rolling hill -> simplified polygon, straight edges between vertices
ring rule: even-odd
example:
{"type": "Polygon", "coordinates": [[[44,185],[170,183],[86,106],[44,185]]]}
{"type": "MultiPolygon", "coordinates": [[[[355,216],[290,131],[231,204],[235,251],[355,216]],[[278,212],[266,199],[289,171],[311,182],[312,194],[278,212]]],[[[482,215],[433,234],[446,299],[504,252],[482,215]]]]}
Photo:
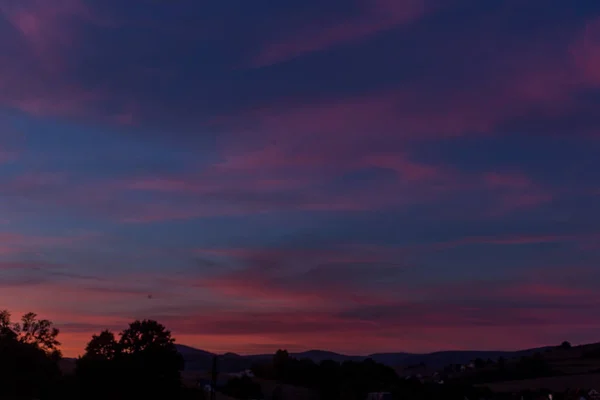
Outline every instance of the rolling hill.
{"type": "MultiPolygon", "coordinates": [[[[449,364],[465,364],[476,358],[496,360],[500,357],[511,358],[532,354],[537,351],[542,351],[546,348],[537,348],[518,351],[444,351],[425,354],[399,353],[380,353],[364,356],[347,355],[321,350],[313,350],[291,354],[294,358],[303,359],[309,359],[315,362],[320,362],[326,360],[332,360],[337,362],[352,361],[360,361],[370,358],[380,363],[393,367],[409,366],[423,363],[432,368],[441,368],[449,364]]],[[[232,353],[227,353],[219,356],[219,370],[223,372],[234,372],[249,368],[255,363],[270,359],[273,354],[248,355],[244,356],[232,353]]],[[[186,370],[193,371],[209,370],[212,365],[212,360],[215,354],[210,352],[182,345],[177,345],[178,350],[183,356],[186,362],[186,370]]]]}

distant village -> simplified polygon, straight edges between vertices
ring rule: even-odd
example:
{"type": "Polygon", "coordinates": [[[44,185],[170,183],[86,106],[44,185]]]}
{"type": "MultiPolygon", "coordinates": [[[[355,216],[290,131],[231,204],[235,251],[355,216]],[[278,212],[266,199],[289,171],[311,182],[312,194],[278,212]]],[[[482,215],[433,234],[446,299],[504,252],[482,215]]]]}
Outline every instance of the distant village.
{"type": "MultiPolygon", "coordinates": [[[[478,358],[464,364],[452,364],[439,368],[430,367],[423,363],[392,368],[400,383],[390,383],[391,390],[368,391],[364,396],[356,400],[378,400],[440,398],[450,398],[460,400],[600,400],[600,356],[600,344],[595,344],[572,347],[567,341],[558,346],[545,348],[510,359],[499,358],[495,360],[478,358]]],[[[196,380],[196,385],[204,391],[207,396],[242,398],[227,390],[232,381],[256,382],[258,396],[266,400],[312,400],[324,397],[302,386],[298,377],[284,375],[277,379],[273,376],[265,376],[264,370],[257,368],[238,371],[221,374],[214,383],[209,377],[196,380]]],[[[310,365],[311,361],[287,360],[292,365],[310,365]]],[[[301,368],[290,367],[289,370],[298,374],[304,374],[301,368]]],[[[340,364],[351,363],[361,363],[350,361],[340,364]]],[[[385,373],[385,369],[381,368],[381,373],[385,373]]]]}

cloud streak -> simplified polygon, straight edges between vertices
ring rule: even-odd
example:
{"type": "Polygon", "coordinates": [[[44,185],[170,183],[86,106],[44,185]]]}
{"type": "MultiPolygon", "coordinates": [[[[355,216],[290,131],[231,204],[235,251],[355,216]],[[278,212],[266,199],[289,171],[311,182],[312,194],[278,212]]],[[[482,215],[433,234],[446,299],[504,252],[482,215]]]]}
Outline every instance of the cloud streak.
{"type": "Polygon", "coordinates": [[[412,22],[425,14],[431,6],[427,0],[411,0],[400,2],[385,0],[362,0],[357,2],[356,15],[339,20],[323,24],[319,21],[307,24],[288,38],[284,37],[276,42],[267,43],[252,62],[252,66],[264,66],[289,60],[309,53],[327,50],[346,43],[365,39],[382,31],[395,28],[400,25],[412,22]]]}
{"type": "Polygon", "coordinates": [[[156,318],[167,324],[184,343],[222,351],[269,351],[285,345],[298,350],[313,347],[356,353],[397,350],[430,351],[446,348],[517,348],[596,339],[600,329],[591,317],[599,310],[592,283],[598,281],[600,213],[597,206],[600,175],[598,40],[600,6],[588,1],[569,6],[537,0],[496,2],[407,0],[305,1],[237,3],[198,2],[123,4],[108,1],[58,0],[51,6],[40,0],[0,0],[0,215],[0,303],[17,313],[33,310],[62,326],[67,355],[77,355],[91,335],[104,328],[119,329],[135,318],[156,318]]]}

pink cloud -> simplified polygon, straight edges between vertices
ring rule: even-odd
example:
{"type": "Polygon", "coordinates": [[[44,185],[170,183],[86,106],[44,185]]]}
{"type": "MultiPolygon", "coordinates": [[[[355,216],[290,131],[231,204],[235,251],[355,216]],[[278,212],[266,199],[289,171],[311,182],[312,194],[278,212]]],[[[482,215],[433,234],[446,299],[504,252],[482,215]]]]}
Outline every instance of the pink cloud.
{"type": "Polygon", "coordinates": [[[387,168],[395,171],[400,175],[400,179],[407,181],[414,181],[421,182],[436,179],[451,179],[450,174],[441,167],[414,162],[402,154],[389,154],[384,153],[380,154],[375,154],[367,155],[364,160],[365,164],[383,168],[387,168]]]}
{"type": "Polygon", "coordinates": [[[266,44],[252,62],[252,66],[263,66],[283,62],[308,53],[326,50],[334,46],[364,39],[379,32],[391,29],[399,25],[409,23],[419,18],[428,11],[429,5],[427,0],[406,0],[401,2],[388,0],[359,0],[360,16],[349,17],[341,21],[332,21],[324,24],[320,21],[315,21],[306,25],[291,36],[284,37],[280,40],[266,44]]]}
{"type": "Polygon", "coordinates": [[[473,175],[456,171],[448,167],[432,165],[413,161],[404,154],[387,152],[372,152],[362,157],[343,159],[321,173],[315,173],[328,158],[318,154],[299,163],[284,157],[275,162],[264,154],[247,164],[240,157],[233,163],[227,162],[219,163],[195,173],[154,176],[72,185],[68,177],[51,174],[24,175],[13,180],[9,186],[13,191],[28,196],[46,196],[43,200],[56,206],[98,213],[127,222],[152,222],[177,219],[187,219],[205,216],[255,214],[277,210],[338,211],[358,211],[403,208],[419,203],[437,202],[440,195],[459,196],[469,193],[487,196],[488,200],[480,205],[499,214],[536,206],[552,199],[548,191],[521,175],[473,175]],[[339,187],[330,187],[342,175],[370,167],[377,167],[393,171],[396,175],[385,175],[385,179],[362,181],[339,187]],[[150,201],[134,201],[129,197],[137,192],[147,192],[157,196],[150,201]],[[173,195],[178,201],[173,205],[173,195]],[[524,187],[527,180],[529,187],[524,187]]]}
{"type": "Polygon", "coordinates": [[[419,84],[405,85],[401,88],[392,88],[384,91],[367,93],[348,98],[335,98],[302,104],[296,101],[283,102],[229,118],[229,122],[234,129],[238,120],[245,124],[251,123],[254,128],[251,133],[259,143],[277,143],[277,147],[321,150],[335,148],[343,155],[353,151],[360,145],[392,147],[397,148],[412,141],[477,134],[491,134],[499,124],[531,112],[569,112],[564,106],[570,102],[570,94],[579,87],[570,79],[572,71],[564,69],[559,64],[556,71],[546,72],[538,67],[512,68],[508,65],[492,76],[474,77],[474,82],[456,91],[426,90],[419,84]],[[480,79],[498,81],[493,85],[483,83],[480,79]]]}
{"type": "Polygon", "coordinates": [[[586,299],[591,302],[598,300],[600,300],[600,296],[597,295],[595,291],[590,289],[569,287],[564,285],[541,283],[543,282],[534,282],[530,283],[526,283],[513,286],[506,291],[507,295],[517,296],[521,298],[529,297],[532,298],[568,299],[586,299]]]}
{"type": "Polygon", "coordinates": [[[527,235],[475,236],[467,237],[446,242],[441,242],[430,245],[416,246],[425,250],[432,248],[440,248],[440,249],[457,247],[461,246],[478,245],[484,244],[489,245],[525,245],[550,243],[561,244],[569,244],[581,250],[592,250],[598,248],[600,241],[600,235],[592,233],[590,234],[577,234],[553,235],[551,234],[527,235]]]}
{"type": "Polygon", "coordinates": [[[441,246],[450,247],[473,244],[486,244],[509,245],[529,244],[546,243],[556,243],[574,241],[580,239],[576,236],[562,235],[533,235],[531,236],[524,235],[520,236],[507,236],[473,237],[469,237],[462,239],[441,244],[441,246]]]}
{"type": "Polygon", "coordinates": [[[15,153],[10,152],[0,151],[0,163],[6,163],[14,161],[17,158],[15,153]]]}
{"type": "MultiPolygon", "coordinates": [[[[350,284],[347,279],[341,279],[342,274],[351,275],[349,264],[345,264],[345,271],[341,268],[319,266],[304,272],[283,271],[279,273],[273,270],[277,267],[283,267],[283,261],[274,264],[268,261],[263,265],[257,260],[258,264],[239,271],[234,271],[217,275],[213,277],[207,277],[194,281],[193,286],[203,288],[219,295],[241,299],[252,304],[281,307],[296,308],[302,303],[302,309],[323,310],[339,308],[340,304],[380,305],[389,303],[397,300],[397,296],[370,288],[350,284]],[[335,276],[341,277],[336,281],[335,276]]],[[[381,272],[384,270],[371,264],[371,272],[376,269],[381,272]]],[[[363,265],[364,275],[369,267],[363,265]]]]}
{"type": "Polygon", "coordinates": [[[107,25],[108,21],[101,18],[81,0],[56,0],[51,3],[41,0],[7,0],[0,3],[0,15],[5,18],[13,29],[10,35],[2,40],[7,41],[6,50],[0,57],[0,104],[26,112],[35,116],[55,116],[110,121],[120,124],[130,124],[133,120],[126,109],[114,116],[104,116],[97,112],[100,103],[110,98],[106,90],[88,89],[73,80],[66,61],[74,53],[78,53],[82,35],[77,29],[78,24],[107,25]]]}
{"type": "MultiPolygon", "coordinates": [[[[17,288],[12,288],[8,285],[2,289],[8,293],[23,292],[28,290],[35,291],[34,300],[52,298],[53,312],[66,311],[70,312],[75,309],[81,309],[85,307],[91,311],[96,308],[95,304],[102,301],[106,312],[113,305],[121,304],[126,301],[136,305],[136,301],[148,302],[149,289],[138,283],[129,282],[125,284],[107,280],[87,278],[79,278],[76,273],[72,275],[68,272],[64,272],[64,276],[59,273],[62,272],[53,265],[41,266],[49,272],[43,280],[21,285],[17,288]],[[69,304],[77,299],[77,305],[69,304]],[[59,274],[52,276],[52,272],[59,274]]],[[[14,264],[14,268],[20,269],[29,268],[29,263],[14,264]]],[[[39,264],[30,264],[36,268],[40,268],[39,264]]],[[[44,308],[44,312],[50,311],[44,308]]]]}
{"type": "Polygon", "coordinates": [[[555,198],[554,194],[536,184],[528,177],[519,173],[512,173],[508,174],[502,173],[491,173],[484,176],[484,181],[490,191],[496,192],[501,191],[498,195],[501,205],[493,212],[498,214],[534,207],[550,202],[555,198]]]}
{"type": "Polygon", "coordinates": [[[0,232],[0,239],[2,242],[2,246],[0,249],[0,254],[5,255],[10,255],[27,253],[33,251],[39,251],[43,249],[57,247],[67,247],[84,242],[96,236],[93,232],[82,232],[81,234],[60,236],[46,236],[28,235],[11,232],[0,232]]]}
{"type": "MultiPolygon", "coordinates": [[[[530,115],[541,117],[559,117],[577,110],[574,98],[577,92],[595,84],[594,72],[581,73],[586,70],[595,71],[596,38],[599,24],[595,22],[589,24],[583,39],[576,41],[575,50],[537,41],[524,42],[514,49],[510,55],[483,65],[481,71],[475,71],[464,86],[454,88],[426,87],[427,82],[403,83],[402,87],[338,98],[313,99],[305,103],[292,99],[279,99],[276,104],[261,107],[220,121],[228,121],[235,132],[236,126],[244,127],[244,135],[250,134],[261,144],[277,143],[278,151],[271,148],[267,158],[281,160],[310,160],[315,154],[336,151],[338,158],[352,157],[359,147],[364,152],[374,143],[387,149],[400,147],[411,141],[469,134],[492,134],[501,124],[530,115]],[[291,153],[288,149],[299,149],[291,153]]],[[[528,196],[522,202],[532,202],[535,196],[528,196]]],[[[256,152],[256,161],[265,162],[256,152]]],[[[516,204],[518,200],[513,199],[509,201],[516,204]]],[[[234,142],[236,138],[232,138],[227,142],[234,142]]]]}
{"type": "Polygon", "coordinates": [[[487,193],[494,196],[496,205],[489,211],[492,216],[504,215],[505,214],[534,208],[538,206],[552,202],[555,198],[555,191],[542,186],[531,180],[531,178],[519,172],[503,173],[497,172],[483,174],[483,187],[487,193]]]}
{"type": "MultiPolygon", "coordinates": [[[[299,181],[305,184],[307,176],[314,182],[331,178],[342,173],[368,167],[379,167],[396,171],[399,183],[394,187],[381,187],[376,191],[388,193],[387,200],[402,198],[411,202],[404,193],[410,193],[419,201],[442,192],[453,192],[478,185],[500,192],[504,205],[498,213],[504,213],[549,202],[553,198],[550,193],[529,180],[525,175],[494,173],[483,177],[483,183],[475,184],[477,178],[465,176],[446,165],[433,165],[411,160],[405,150],[413,141],[446,136],[455,136],[470,132],[491,133],[497,124],[509,118],[521,115],[528,109],[536,105],[537,94],[522,93],[521,83],[517,82],[510,86],[515,92],[502,88],[505,93],[482,93],[478,86],[472,94],[467,87],[455,98],[451,95],[432,104],[421,94],[408,89],[388,91],[384,93],[373,93],[357,98],[324,101],[319,103],[286,105],[255,111],[242,115],[239,120],[252,121],[251,125],[256,127],[250,134],[255,139],[252,146],[240,147],[235,135],[221,141],[221,152],[225,161],[214,171],[232,173],[236,171],[262,177],[268,174],[274,180],[278,179],[277,171],[292,177],[291,182],[299,181]],[[487,98],[490,102],[480,102],[479,98],[487,98]]],[[[364,191],[347,197],[366,196],[364,191]]],[[[349,209],[363,209],[350,205],[349,209]]],[[[532,81],[529,76],[522,81],[532,81]]]]}
{"type": "Polygon", "coordinates": [[[141,179],[126,183],[127,187],[134,190],[158,191],[165,192],[192,192],[198,189],[200,189],[198,183],[189,179],[172,177],[174,178],[155,178],[141,179]]]}
{"type": "Polygon", "coordinates": [[[511,174],[493,172],[485,175],[484,179],[487,185],[491,188],[507,188],[526,189],[534,185],[530,178],[524,175],[519,173],[511,174]]]}
{"type": "Polygon", "coordinates": [[[340,313],[290,310],[270,312],[258,312],[184,315],[163,318],[176,334],[185,336],[189,343],[199,343],[207,337],[214,343],[216,336],[227,337],[230,345],[235,345],[244,352],[252,351],[239,342],[255,343],[266,337],[273,343],[295,343],[304,348],[322,348],[351,353],[369,353],[379,351],[404,350],[429,352],[441,349],[465,349],[498,348],[500,342],[503,349],[512,349],[556,344],[564,339],[566,325],[572,334],[580,329],[585,330],[599,324],[589,321],[590,310],[582,311],[520,307],[460,307],[441,304],[428,304],[408,303],[386,308],[384,315],[376,309],[367,308],[361,313],[340,313]],[[338,338],[334,344],[328,339],[332,334],[338,338]],[[513,335],[514,340],[506,340],[506,335],[513,335]],[[553,328],[546,331],[542,327],[553,328]]]}
{"type": "Polygon", "coordinates": [[[386,277],[392,282],[394,277],[402,273],[403,267],[398,260],[405,253],[405,249],[372,246],[344,245],[325,249],[306,249],[300,248],[278,249],[202,249],[197,252],[204,257],[210,257],[217,267],[213,272],[194,278],[178,281],[176,285],[200,288],[220,298],[234,299],[254,309],[298,309],[322,312],[326,310],[337,310],[344,306],[355,305],[361,306],[395,304],[409,292],[404,290],[397,293],[382,287],[382,283],[377,280],[386,277]]]}
{"type": "MultiPolygon", "coordinates": [[[[246,154],[224,155],[223,160],[197,173],[143,178],[117,183],[116,187],[126,191],[147,191],[162,194],[179,195],[198,199],[190,209],[183,206],[173,209],[174,213],[205,215],[229,213],[256,213],[275,209],[314,210],[337,210],[356,211],[399,205],[416,200],[406,197],[400,199],[399,194],[407,185],[415,186],[436,179],[442,181],[445,177],[438,168],[412,161],[403,154],[387,154],[380,156],[375,155],[362,158],[343,158],[332,163],[329,155],[320,152],[313,154],[306,153],[288,154],[285,149],[266,147],[246,154]],[[339,188],[335,190],[328,189],[328,183],[345,173],[373,166],[391,169],[399,175],[399,182],[365,182],[371,188],[339,188]],[[207,203],[206,199],[219,199],[219,197],[229,201],[207,203]],[[376,195],[387,192],[388,196],[376,195]]],[[[169,214],[168,210],[159,211],[159,206],[155,203],[151,208],[156,216],[169,214]]],[[[413,186],[413,195],[418,196],[417,191],[413,186]]],[[[426,190],[424,185],[419,192],[426,190]]]]}
{"type": "Polygon", "coordinates": [[[65,51],[73,44],[76,34],[70,30],[70,19],[76,19],[94,21],[94,16],[81,0],[57,0],[52,4],[39,0],[8,0],[0,4],[0,12],[5,16],[44,62],[59,62],[58,51],[65,51]]]}
{"type": "Polygon", "coordinates": [[[549,203],[555,198],[551,193],[536,192],[532,192],[530,193],[515,193],[503,195],[501,199],[499,199],[500,204],[497,209],[493,210],[491,214],[498,215],[505,214],[521,210],[534,208],[537,206],[549,203]]]}
{"type": "MultiPolygon", "coordinates": [[[[195,175],[184,174],[161,177],[149,177],[123,182],[120,186],[125,189],[132,190],[171,193],[208,194],[224,190],[233,186],[238,190],[261,191],[295,189],[309,182],[308,180],[301,181],[297,179],[283,179],[276,176],[270,177],[259,177],[249,180],[251,166],[240,164],[237,170],[230,164],[217,164],[206,173],[202,173],[195,175]]],[[[276,175],[272,170],[272,175],[276,175]]]]}
{"type": "MultiPolygon", "coordinates": [[[[105,329],[112,329],[119,330],[124,329],[131,320],[122,317],[94,315],[82,313],[57,312],[41,303],[36,303],[22,304],[21,308],[8,307],[9,303],[3,302],[3,306],[7,306],[11,312],[13,319],[17,319],[29,312],[36,312],[40,318],[49,319],[60,329],[59,339],[62,344],[61,349],[65,357],[76,357],[83,354],[86,345],[91,338],[92,334],[96,334],[105,329]]],[[[4,300],[1,294],[0,299],[4,300]]]]}
{"type": "MultiPolygon", "coordinates": [[[[395,250],[395,254],[383,251],[371,265],[369,274],[354,275],[358,272],[347,264],[340,270],[318,267],[307,273],[290,267],[299,251],[261,253],[260,259],[251,254],[253,264],[248,267],[202,279],[194,284],[224,296],[237,298],[263,312],[284,307],[291,310],[329,314],[352,320],[364,320],[393,331],[399,323],[405,328],[452,327],[463,323],[477,329],[490,325],[512,327],[531,325],[555,325],[555,318],[564,318],[571,308],[578,305],[582,308],[581,315],[568,316],[574,323],[586,321],[583,315],[599,300],[592,290],[576,285],[566,285],[548,273],[540,272],[535,279],[520,275],[505,283],[462,282],[457,285],[445,283],[438,286],[425,285],[417,289],[406,287],[399,282],[394,284],[393,274],[388,276],[390,272],[398,273],[403,269],[397,265],[387,271],[376,265],[397,259],[409,249],[395,250]],[[553,310],[552,314],[544,315],[537,312],[540,304],[553,310]],[[373,285],[372,277],[389,282],[392,286],[373,285]],[[518,307],[510,305],[514,301],[520,302],[522,306],[518,307]],[[351,276],[352,284],[346,280],[345,276],[351,276]]],[[[514,244],[552,241],[548,238],[529,239],[514,238],[478,241],[483,243],[514,244]]],[[[305,266],[322,264],[331,255],[308,252],[306,257],[299,257],[305,266]]],[[[236,251],[219,253],[237,256],[241,254],[246,257],[249,252],[236,251]]]]}
{"type": "MultiPolygon", "coordinates": [[[[62,270],[53,265],[42,266],[38,279],[33,279],[17,285],[3,284],[0,291],[0,303],[2,307],[10,310],[15,318],[30,311],[36,312],[40,317],[52,320],[61,331],[60,339],[63,344],[62,349],[66,356],[76,356],[82,353],[86,343],[90,340],[91,335],[105,329],[122,330],[134,319],[143,317],[137,309],[152,308],[156,301],[162,304],[173,300],[168,291],[157,288],[143,276],[121,276],[109,279],[93,279],[85,277],[78,277],[77,270],[72,274],[67,270],[62,270]],[[122,304],[129,304],[128,310],[123,309],[122,304]],[[153,294],[153,298],[149,299],[148,294],[153,294]],[[59,272],[66,272],[62,276],[59,272]]],[[[25,264],[12,266],[16,268],[24,268],[29,266],[25,264]]],[[[0,273],[6,272],[0,264],[0,273]]],[[[3,274],[4,284],[7,276],[3,274]]]]}
{"type": "MultiPolygon", "coordinates": [[[[0,122],[0,164],[8,164],[19,160],[23,152],[23,137],[22,133],[14,129],[15,128],[8,121],[4,122],[0,122]]],[[[0,76],[0,91],[2,87],[2,79],[0,76]]]]}
{"type": "Polygon", "coordinates": [[[13,97],[10,99],[5,99],[5,102],[18,109],[34,116],[57,116],[80,117],[89,115],[89,104],[100,99],[100,97],[97,93],[91,92],[76,88],[63,87],[50,93],[44,92],[45,88],[34,89],[39,97],[34,97],[32,92],[22,94],[18,97],[13,97]]]}
{"type": "Polygon", "coordinates": [[[462,282],[460,287],[445,283],[440,287],[400,288],[367,292],[343,286],[320,285],[317,279],[311,279],[308,285],[297,283],[291,275],[287,282],[272,280],[275,275],[251,273],[225,274],[216,279],[199,280],[190,277],[170,282],[170,290],[185,294],[188,287],[202,287],[231,300],[232,296],[243,302],[244,306],[222,306],[214,313],[211,307],[191,307],[187,298],[188,307],[163,308],[168,302],[151,303],[143,296],[144,286],[131,286],[133,277],[123,278],[123,284],[107,291],[99,287],[97,291],[67,283],[39,285],[25,301],[15,302],[17,289],[9,288],[0,294],[0,300],[18,314],[31,309],[54,321],[62,331],[65,353],[70,356],[79,354],[92,334],[106,328],[118,331],[134,318],[147,317],[156,318],[174,332],[178,342],[214,351],[252,353],[261,345],[263,352],[268,345],[292,344],[295,349],[322,348],[350,353],[367,353],[392,350],[429,351],[444,349],[485,349],[502,347],[508,349],[556,344],[565,339],[565,334],[582,334],[599,325],[590,317],[596,313],[597,296],[587,288],[546,280],[528,280],[490,285],[462,282]],[[52,304],[41,302],[50,291],[59,296],[52,304]],[[134,306],[128,311],[116,306],[124,301],[134,306]],[[102,302],[102,311],[87,305],[102,302]],[[332,335],[340,338],[333,345],[330,339],[332,335]],[[505,336],[510,334],[515,340],[506,340],[505,336]]]}
{"type": "Polygon", "coordinates": [[[589,22],[586,26],[580,39],[572,46],[572,52],[575,62],[581,73],[579,76],[586,82],[596,85],[600,85],[600,18],[589,22]]]}
{"type": "Polygon", "coordinates": [[[49,172],[27,172],[17,176],[12,180],[11,185],[18,190],[29,190],[47,186],[56,186],[68,183],[67,178],[64,174],[49,172]]]}
{"type": "MultiPolygon", "coordinates": [[[[560,315],[567,314],[570,310],[579,309],[579,316],[573,315],[576,320],[596,307],[600,298],[586,282],[586,275],[593,276],[589,271],[581,273],[578,267],[563,266],[558,268],[531,268],[514,274],[504,280],[474,282],[466,281],[454,283],[445,283],[428,287],[423,292],[434,302],[453,297],[455,293],[463,292],[465,294],[458,297],[458,304],[474,304],[468,308],[474,312],[480,311],[490,307],[497,308],[498,312],[505,311],[508,316],[514,311],[523,311],[527,315],[531,312],[531,321],[524,320],[521,324],[554,323],[551,319],[545,321],[541,313],[545,310],[550,310],[555,314],[560,315]],[[565,280],[571,270],[577,271],[582,276],[575,280],[565,280]],[[539,314],[535,314],[539,308],[539,314]]],[[[452,305],[457,303],[448,300],[452,305]]]]}
{"type": "MultiPolygon", "coordinates": [[[[541,186],[524,174],[517,171],[484,173],[480,175],[458,171],[451,166],[431,164],[415,161],[392,142],[381,148],[372,148],[379,138],[382,144],[391,139],[369,134],[363,138],[361,133],[350,130],[343,136],[334,131],[320,135],[315,131],[291,131],[295,136],[278,135],[269,132],[285,131],[283,122],[280,128],[266,129],[266,136],[277,142],[257,150],[248,150],[245,154],[225,146],[222,150],[226,161],[213,170],[214,173],[241,174],[251,179],[255,176],[273,176],[274,181],[280,176],[271,174],[284,173],[294,177],[280,188],[293,190],[293,184],[298,183],[297,189],[310,190],[312,183],[325,182],[341,174],[371,167],[377,167],[391,170],[396,173],[396,182],[373,182],[373,187],[368,190],[361,188],[354,192],[345,194],[338,199],[332,194],[327,194],[330,205],[339,204],[329,209],[363,210],[399,206],[437,199],[440,194],[453,195],[469,191],[494,193],[493,199],[497,204],[492,207],[491,214],[503,214],[540,205],[552,201],[554,197],[552,190],[541,186]],[[335,163],[331,158],[331,154],[336,154],[335,163]],[[236,155],[229,156],[230,151],[236,155]]],[[[306,116],[307,121],[316,121],[313,116],[306,116]]],[[[315,204],[307,208],[316,210],[320,206],[315,204]]],[[[298,127],[298,123],[290,122],[290,127],[298,127]]],[[[244,179],[243,186],[251,181],[244,179]]],[[[257,187],[261,187],[259,179],[257,187]]]]}
{"type": "Polygon", "coordinates": [[[45,268],[51,268],[56,266],[48,263],[38,262],[12,262],[0,261],[0,269],[5,271],[10,270],[27,270],[45,268]]]}
{"type": "MultiPolygon", "coordinates": [[[[306,140],[305,146],[326,142],[329,150],[334,142],[343,147],[341,153],[349,153],[353,145],[344,143],[341,138],[360,144],[367,142],[367,134],[374,140],[418,139],[479,133],[489,134],[501,123],[533,112],[554,116],[559,112],[566,112],[573,106],[571,96],[576,91],[594,83],[597,22],[590,22],[586,33],[573,45],[571,50],[532,41],[518,46],[512,55],[491,61],[473,74],[472,81],[463,87],[448,90],[438,87],[432,92],[424,81],[387,90],[383,93],[369,93],[348,98],[310,100],[309,104],[298,104],[297,99],[278,99],[259,110],[240,117],[244,122],[257,121],[257,130],[268,131],[268,136],[278,136],[285,142],[297,137],[296,144],[306,140]],[[292,131],[288,138],[281,138],[282,131],[292,131]]],[[[39,116],[56,115],[75,117],[96,118],[100,103],[118,104],[120,109],[100,119],[126,125],[137,124],[143,117],[136,101],[124,102],[108,89],[104,91],[86,89],[71,80],[63,65],[64,53],[76,50],[80,40],[73,21],[99,25],[106,23],[81,0],[58,0],[51,6],[40,0],[10,0],[2,3],[0,11],[11,23],[21,42],[33,51],[34,57],[42,57],[44,62],[32,62],[28,53],[23,57],[1,56],[0,102],[39,116]]],[[[433,9],[428,0],[395,1],[387,0],[359,0],[354,14],[341,21],[311,23],[290,38],[266,47],[257,57],[257,64],[267,64],[361,39],[415,20],[433,9]]],[[[464,43],[457,40],[456,48],[456,52],[464,51],[464,43]]],[[[280,153],[272,157],[290,157],[290,154],[280,153]]],[[[300,160],[310,157],[304,154],[295,157],[300,160]]],[[[463,53],[455,53],[453,57],[463,57],[463,53]]]]}
{"type": "Polygon", "coordinates": [[[480,196],[478,208],[488,214],[499,215],[536,206],[553,199],[551,191],[538,185],[526,176],[517,172],[482,174],[457,171],[450,166],[423,163],[412,159],[406,153],[389,151],[368,151],[358,157],[344,156],[332,163],[329,154],[319,152],[304,158],[304,151],[283,148],[276,151],[285,156],[288,151],[299,156],[268,158],[271,150],[248,152],[248,158],[240,156],[227,157],[228,150],[224,149],[224,160],[210,166],[177,174],[152,175],[84,182],[76,182],[70,174],[47,172],[30,172],[15,176],[4,185],[5,192],[56,208],[98,217],[133,223],[143,223],[221,215],[245,215],[288,210],[358,212],[372,210],[402,209],[417,204],[434,204],[443,195],[449,197],[480,196]],[[360,173],[373,167],[381,169],[373,171],[374,179],[345,179],[346,174],[360,173]],[[322,169],[329,162],[330,168],[322,169]],[[144,197],[136,196],[144,191],[144,197]]]}
{"type": "Polygon", "coordinates": [[[387,261],[390,257],[400,255],[404,252],[400,249],[377,246],[341,245],[334,248],[321,249],[291,248],[279,249],[233,248],[211,249],[197,249],[195,252],[202,255],[211,255],[246,261],[276,263],[285,260],[299,260],[329,262],[337,262],[374,263],[387,261]]]}

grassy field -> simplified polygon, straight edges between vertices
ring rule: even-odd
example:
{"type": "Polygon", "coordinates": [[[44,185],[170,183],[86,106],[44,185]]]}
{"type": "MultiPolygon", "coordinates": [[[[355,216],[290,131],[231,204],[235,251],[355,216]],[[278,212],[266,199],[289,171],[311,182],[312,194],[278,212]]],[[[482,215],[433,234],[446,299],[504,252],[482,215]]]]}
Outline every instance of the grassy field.
{"type": "MultiPolygon", "coordinates": [[[[309,389],[285,384],[281,384],[275,381],[254,378],[254,380],[261,385],[261,387],[265,400],[270,400],[274,391],[277,386],[281,386],[283,397],[286,399],[301,400],[318,400],[318,395],[309,389]]],[[[210,379],[210,372],[205,372],[187,371],[182,374],[182,379],[185,386],[192,387],[196,387],[198,379],[210,379]]],[[[217,400],[232,400],[230,397],[226,396],[221,393],[217,393],[217,400]]]]}
{"type": "MultiPolygon", "coordinates": [[[[489,383],[478,385],[487,387],[494,391],[501,392],[515,392],[523,390],[529,390],[546,389],[558,391],[581,388],[583,389],[600,388],[600,344],[596,343],[568,348],[559,347],[547,349],[541,353],[542,358],[547,362],[555,374],[565,376],[557,376],[489,383]]],[[[517,363],[518,359],[506,360],[508,370],[517,363]]],[[[477,371],[471,371],[466,374],[477,374],[477,371]]],[[[486,366],[487,371],[495,366],[486,366]]]]}
{"type": "Polygon", "coordinates": [[[266,400],[270,400],[275,389],[278,385],[282,388],[283,398],[287,399],[300,400],[317,400],[318,396],[315,392],[311,390],[306,388],[283,384],[273,381],[261,379],[255,379],[261,386],[262,391],[266,400]]]}
{"type": "Polygon", "coordinates": [[[600,388],[600,372],[593,374],[584,374],[565,376],[551,377],[513,381],[509,381],[478,385],[482,387],[487,387],[496,392],[517,392],[523,390],[530,390],[547,389],[557,391],[564,391],[568,389],[575,389],[579,388],[586,389],[596,389],[600,388]]]}

